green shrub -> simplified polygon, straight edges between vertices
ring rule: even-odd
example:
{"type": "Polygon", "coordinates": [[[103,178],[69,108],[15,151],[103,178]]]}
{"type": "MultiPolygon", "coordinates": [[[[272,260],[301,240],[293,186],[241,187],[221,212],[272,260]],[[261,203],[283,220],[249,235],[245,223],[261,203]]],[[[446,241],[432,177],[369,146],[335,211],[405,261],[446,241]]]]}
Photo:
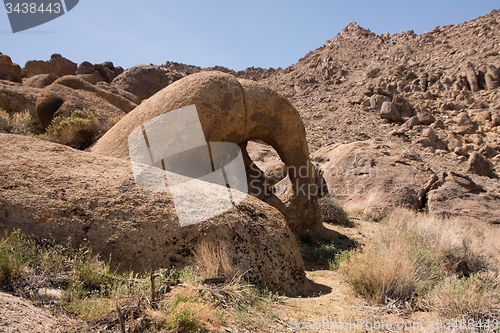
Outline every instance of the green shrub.
{"type": "Polygon", "coordinates": [[[82,149],[86,148],[96,140],[99,134],[99,129],[98,114],[89,110],[77,110],[72,112],[69,117],[57,117],[52,120],[51,124],[47,127],[46,132],[47,139],[55,142],[73,147],[73,148],[82,149]]]}

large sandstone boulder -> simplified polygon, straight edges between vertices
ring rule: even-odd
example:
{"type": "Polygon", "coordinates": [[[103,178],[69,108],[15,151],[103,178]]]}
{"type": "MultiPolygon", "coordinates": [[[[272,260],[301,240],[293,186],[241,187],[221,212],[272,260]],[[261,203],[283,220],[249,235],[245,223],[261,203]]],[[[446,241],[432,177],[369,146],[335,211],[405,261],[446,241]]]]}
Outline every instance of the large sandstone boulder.
{"type": "Polygon", "coordinates": [[[33,234],[63,242],[70,240],[76,246],[90,241],[93,250],[104,258],[110,258],[112,267],[137,271],[152,268],[182,266],[190,263],[191,252],[200,241],[216,244],[225,244],[234,264],[247,273],[251,282],[281,293],[294,294],[303,293],[307,283],[302,260],[294,235],[288,227],[281,213],[251,195],[227,212],[196,224],[180,227],[172,198],[167,190],[143,190],[136,185],[129,161],[82,152],[68,147],[31,138],[0,133],[0,233],[17,229],[27,234],[33,234]]]}
{"type": "Polygon", "coordinates": [[[42,89],[56,81],[58,77],[53,73],[48,73],[50,74],[38,74],[24,80],[23,83],[26,86],[42,89]]]}
{"type": "Polygon", "coordinates": [[[10,113],[17,112],[21,112],[27,110],[29,110],[32,116],[36,117],[36,107],[35,103],[38,96],[41,91],[41,89],[26,86],[20,83],[16,83],[11,81],[0,80],[0,109],[4,109],[10,113]]]}
{"type": "Polygon", "coordinates": [[[134,129],[152,119],[172,110],[191,105],[196,105],[206,142],[231,142],[241,146],[245,163],[250,191],[256,196],[271,203],[284,214],[292,230],[302,237],[317,235],[324,232],[319,216],[317,197],[310,189],[315,186],[316,172],[310,163],[304,127],[299,114],[285,98],[268,88],[254,81],[237,79],[231,75],[215,71],[193,74],[173,83],[144,102],[126,116],[101,138],[91,150],[97,154],[128,159],[129,155],[128,140],[129,136],[134,129]],[[290,186],[283,192],[278,200],[272,193],[268,195],[263,190],[264,184],[260,177],[263,172],[253,165],[245,148],[248,140],[259,139],[270,144],[276,150],[287,167],[295,171],[289,174],[290,186]]]}
{"type": "Polygon", "coordinates": [[[500,196],[484,189],[465,174],[451,172],[436,184],[436,188],[431,190],[428,195],[428,213],[447,217],[454,216],[460,216],[470,218],[474,218],[480,221],[493,224],[500,224],[500,196]]]}
{"type": "Polygon", "coordinates": [[[116,77],[112,82],[113,86],[132,93],[137,96],[140,100],[147,99],[173,82],[182,78],[182,76],[169,70],[155,66],[141,65],[137,65],[125,71],[116,77]]]}
{"type": "Polygon", "coordinates": [[[436,181],[437,177],[421,159],[417,152],[403,150],[399,145],[370,140],[344,144],[339,144],[325,147],[312,154],[311,160],[318,164],[319,169],[323,171],[323,176],[327,184],[329,194],[344,204],[345,208],[364,211],[365,216],[383,216],[391,209],[397,207],[406,207],[412,209],[421,209],[425,204],[425,196],[431,185],[436,181]]]}
{"type": "Polygon", "coordinates": [[[54,73],[57,77],[61,77],[65,75],[75,75],[77,68],[77,64],[65,58],[58,54],[52,54],[50,61],[43,61],[31,60],[26,63],[24,68],[27,72],[27,76],[29,77],[40,74],[47,74],[54,73]]]}
{"type": "MultiPolygon", "coordinates": [[[[43,126],[48,126],[54,117],[60,116],[67,117],[74,111],[80,109],[88,109],[96,111],[100,114],[100,118],[106,122],[114,118],[123,116],[128,112],[135,108],[136,104],[123,96],[95,86],[76,76],[70,75],[58,79],[52,84],[42,90],[36,101],[36,108],[38,116],[43,126]]],[[[106,130],[114,124],[110,123],[104,126],[106,130]]]]}
{"type": "Polygon", "coordinates": [[[19,65],[13,63],[10,57],[6,55],[4,55],[0,53],[0,79],[3,80],[7,80],[15,82],[22,83],[22,71],[19,65]]]}

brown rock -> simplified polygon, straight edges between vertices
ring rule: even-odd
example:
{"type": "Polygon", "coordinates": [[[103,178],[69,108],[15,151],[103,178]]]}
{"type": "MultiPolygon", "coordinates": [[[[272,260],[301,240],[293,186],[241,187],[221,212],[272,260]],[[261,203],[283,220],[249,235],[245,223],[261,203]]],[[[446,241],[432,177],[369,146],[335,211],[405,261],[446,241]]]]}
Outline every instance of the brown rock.
{"type": "Polygon", "coordinates": [[[6,80],[14,82],[22,83],[22,71],[19,65],[12,63],[12,62],[10,57],[6,55],[0,54],[0,80],[6,80]]]}
{"type": "Polygon", "coordinates": [[[168,70],[155,66],[138,65],[131,68],[116,77],[111,84],[115,87],[119,88],[132,93],[142,100],[147,99],[173,82],[183,77],[182,76],[168,70]]]}
{"type": "Polygon", "coordinates": [[[35,106],[36,99],[41,90],[37,88],[33,88],[22,84],[4,80],[0,80],[0,109],[6,110],[8,113],[21,112],[27,110],[29,110],[32,116],[36,117],[36,104],[35,106]]]}
{"type": "Polygon", "coordinates": [[[432,114],[430,111],[424,109],[424,110],[421,111],[417,113],[417,116],[421,124],[427,125],[431,125],[432,123],[436,121],[436,119],[432,114]]]}
{"type": "Polygon", "coordinates": [[[77,64],[61,56],[52,57],[49,61],[37,61],[33,60],[26,62],[24,69],[28,72],[28,77],[39,74],[45,74],[54,73],[56,76],[61,77],[65,75],[75,75],[77,68],[77,64]]]}
{"type": "Polygon", "coordinates": [[[51,84],[56,80],[57,80],[57,76],[53,73],[49,73],[51,74],[41,74],[35,75],[29,78],[24,80],[23,84],[30,87],[42,89],[47,86],[51,84]]]}
{"type": "MultiPolygon", "coordinates": [[[[302,189],[315,185],[317,175],[309,159],[304,127],[299,114],[285,98],[264,86],[249,80],[237,80],[234,76],[215,71],[192,74],[170,85],[144,102],[120,121],[98,141],[91,150],[98,154],[122,158],[129,158],[128,137],[135,128],[147,121],[172,110],[194,104],[197,109],[205,136],[207,142],[233,142],[244,148],[249,139],[259,139],[270,144],[278,151],[283,162],[291,169],[304,172],[288,173],[291,184],[280,198],[281,204],[272,203],[283,212],[292,230],[301,237],[316,236],[318,232],[324,232],[319,217],[317,197],[302,189]]],[[[247,177],[250,182],[250,172],[251,160],[243,148],[243,155],[247,168],[247,177]]],[[[264,200],[277,200],[270,195],[261,192],[256,195],[264,200]]]]}
{"type": "Polygon", "coordinates": [[[405,122],[404,127],[405,127],[410,129],[421,124],[417,116],[414,116],[410,118],[405,122]]]}
{"type": "Polygon", "coordinates": [[[431,190],[428,194],[428,209],[430,214],[447,217],[454,216],[459,216],[463,217],[474,218],[480,221],[495,224],[500,224],[500,200],[480,190],[472,191],[468,184],[466,187],[463,182],[468,180],[462,177],[452,176],[450,180],[446,179],[443,185],[431,190]]]}
{"type": "Polygon", "coordinates": [[[487,89],[489,90],[493,90],[498,88],[499,86],[499,82],[494,80],[492,76],[489,74],[485,74],[485,84],[487,89]]]}
{"type": "Polygon", "coordinates": [[[108,67],[112,66],[112,62],[111,65],[105,66],[107,65],[102,64],[98,64],[94,65],[95,70],[100,74],[100,76],[104,78],[105,82],[110,83],[111,83],[116,76],[116,75],[113,70],[112,70],[108,67]]]}
{"type": "Polygon", "coordinates": [[[476,92],[479,91],[479,86],[477,74],[476,74],[474,65],[470,62],[468,62],[466,66],[467,81],[468,81],[470,88],[472,92],[476,92]]]}
{"type": "Polygon", "coordinates": [[[462,141],[458,138],[452,133],[448,133],[448,135],[446,139],[448,151],[455,151],[456,148],[461,148],[462,146],[462,141]]]}
{"type": "Polygon", "coordinates": [[[400,145],[389,143],[382,144],[372,140],[366,140],[343,145],[335,145],[322,148],[312,154],[311,160],[317,163],[328,186],[328,191],[331,196],[343,203],[344,207],[369,211],[377,211],[382,215],[396,207],[405,207],[413,209],[420,209],[423,204],[423,200],[430,184],[436,180],[435,175],[422,161],[416,152],[403,150],[400,145]]]}
{"type": "Polygon", "coordinates": [[[382,95],[376,94],[375,94],[370,97],[370,107],[376,110],[381,110],[382,104],[387,101],[388,102],[390,102],[392,99],[390,97],[382,95]]]}
{"type": "Polygon", "coordinates": [[[382,119],[386,119],[392,121],[398,122],[402,120],[402,118],[399,110],[396,104],[391,102],[385,101],[382,105],[380,113],[380,118],[382,119]]]}
{"type": "Polygon", "coordinates": [[[78,67],[76,71],[77,76],[78,75],[83,74],[89,74],[95,71],[94,64],[93,66],[90,62],[84,61],[78,67]]]}
{"type": "Polygon", "coordinates": [[[441,119],[437,119],[435,122],[430,125],[430,127],[435,129],[437,128],[441,128],[441,129],[445,128],[445,124],[444,123],[441,119]]]}
{"type": "Polygon", "coordinates": [[[423,137],[428,139],[431,143],[436,143],[438,139],[438,138],[436,134],[432,128],[426,128],[422,133],[422,135],[423,137]]]}
{"type": "Polygon", "coordinates": [[[396,94],[398,92],[397,83],[393,82],[392,82],[388,84],[386,88],[388,93],[391,94],[396,94]]]}
{"type": "Polygon", "coordinates": [[[405,92],[406,90],[406,82],[402,80],[401,80],[397,82],[397,90],[401,93],[405,92]]]}
{"type": "Polygon", "coordinates": [[[277,292],[294,295],[303,293],[307,283],[301,255],[295,239],[281,214],[273,208],[259,200],[250,196],[231,210],[202,222],[183,227],[179,225],[173,201],[168,191],[140,189],[135,183],[129,161],[94,155],[67,147],[23,136],[0,134],[0,182],[4,188],[0,192],[0,233],[19,229],[24,233],[53,239],[59,242],[67,242],[70,238],[73,246],[79,246],[88,241],[94,251],[104,258],[110,258],[112,269],[143,271],[149,267],[153,269],[186,266],[190,260],[191,250],[201,241],[217,244],[225,244],[232,262],[237,263],[242,271],[247,271],[250,282],[277,292]]]}
{"type": "Polygon", "coordinates": [[[493,166],[491,162],[480,154],[475,152],[474,152],[472,153],[471,153],[469,158],[467,168],[467,172],[469,172],[482,176],[488,176],[488,177],[492,176],[493,172],[493,166]]]}
{"type": "Polygon", "coordinates": [[[496,66],[492,65],[488,65],[490,66],[487,66],[487,74],[489,74],[492,78],[492,79],[496,81],[500,81],[500,73],[496,66]]]}
{"type": "Polygon", "coordinates": [[[500,126],[500,112],[498,111],[494,112],[492,112],[491,116],[491,120],[492,126],[500,126]]]}

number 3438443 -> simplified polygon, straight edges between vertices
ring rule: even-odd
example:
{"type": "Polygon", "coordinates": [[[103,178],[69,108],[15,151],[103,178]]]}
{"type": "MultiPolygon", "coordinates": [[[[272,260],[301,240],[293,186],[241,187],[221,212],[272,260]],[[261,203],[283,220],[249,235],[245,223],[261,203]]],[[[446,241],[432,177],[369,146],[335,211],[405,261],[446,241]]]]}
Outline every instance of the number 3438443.
{"type": "Polygon", "coordinates": [[[61,12],[61,4],[57,2],[56,3],[47,3],[43,3],[39,4],[35,3],[5,3],[6,11],[9,14],[13,13],[22,14],[31,14],[48,12],[49,13],[53,13],[57,14],[61,12]]]}

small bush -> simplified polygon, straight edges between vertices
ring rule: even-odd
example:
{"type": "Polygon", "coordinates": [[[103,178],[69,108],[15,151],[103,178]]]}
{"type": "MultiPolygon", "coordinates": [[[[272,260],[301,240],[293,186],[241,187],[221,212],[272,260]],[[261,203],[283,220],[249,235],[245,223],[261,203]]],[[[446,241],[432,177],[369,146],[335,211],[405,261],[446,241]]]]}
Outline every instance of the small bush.
{"type": "Polygon", "coordinates": [[[461,279],[456,276],[450,276],[434,288],[422,301],[420,305],[425,308],[439,311],[442,316],[446,318],[457,318],[474,319],[474,321],[500,319],[500,279],[497,273],[487,272],[480,272],[461,279]]]}
{"type": "Polygon", "coordinates": [[[353,223],[349,219],[347,214],[342,207],[338,204],[330,197],[326,196],[318,200],[319,208],[321,217],[324,222],[342,226],[347,227],[354,227],[353,223]]]}
{"type": "Polygon", "coordinates": [[[23,237],[19,231],[16,231],[10,234],[5,234],[5,238],[0,241],[0,283],[4,283],[10,281],[18,276],[22,275],[28,268],[35,256],[35,246],[32,240],[23,237]]]}
{"type": "Polygon", "coordinates": [[[30,136],[34,135],[32,131],[33,130],[34,122],[28,110],[10,115],[6,112],[4,110],[0,110],[0,133],[8,133],[25,135],[30,136]]]}
{"type": "Polygon", "coordinates": [[[329,265],[330,262],[335,262],[341,250],[334,245],[336,244],[325,242],[314,242],[309,244],[303,244],[301,246],[305,253],[304,255],[306,259],[313,261],[320,265],[329,265]]]}
{"type": "Polygon", "coordinates": [[[58,117],[54,118],[46,130],[46,138],[51,141],[70,146],[79,149],[83,149],[87,147],[95,141],[99,134],[99,129],[98,114],[89,110],[77,110],[72,112],[69,117],[58,117]]]}
{"type": "MultiPolygon", "coordinates": [[[[498,272],[498,263],[491,248],[484,245],[493,242],[490,238],[495,238],[495,235],[485,236],[485,232],[480,232],[477,225],[458,219],[442,219],[405,210],[396,210],[382,222],[386,225],[379,238],[360,251],[354,253],[346,260],[340,263],[340,269],[346,280],[356,292],[379,304],[390,302],[413,305],[417,304],[428,295],[434,293],[443,288],[450,290],[454,288],[458,290],[462,284],[475,284],[477,280],[466,280],[467,277],[482,272],[498,272]]],[[[457,304],[464,302],[459,293],[452,296],[457,304]]],[[[430,301],[426,304],[438,304],[430,301]]]]}

